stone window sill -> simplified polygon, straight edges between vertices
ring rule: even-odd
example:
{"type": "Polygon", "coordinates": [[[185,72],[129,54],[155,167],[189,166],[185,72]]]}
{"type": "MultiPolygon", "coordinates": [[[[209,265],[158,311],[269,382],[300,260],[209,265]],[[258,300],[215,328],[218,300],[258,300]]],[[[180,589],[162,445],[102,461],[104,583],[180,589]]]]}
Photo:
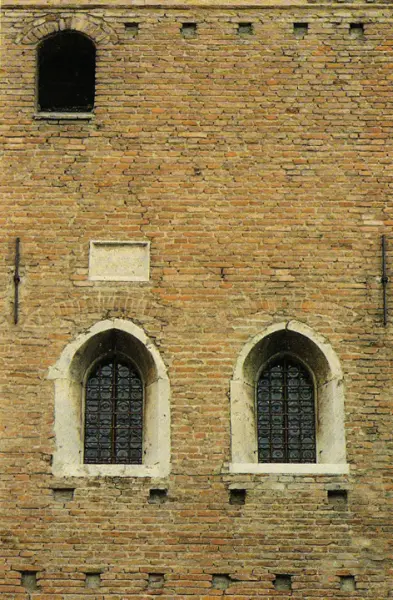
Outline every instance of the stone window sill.
{"type": "Polygon", "coordinates": [[[64,477],[141,477],[160,478],[165,477],[169,474],[169,470],[162,466],[132,465],[126,465],[114,464],[110,465],[106,464],[101,465],[95,464],[84,464],[82,465],[63,465],[63,467],[55,470],[54,475],[64,477]]]}
{"type": "Polygon", "coordinates": [[[89,112],[88,113],[82,112],[38,112],[33,115],[34,120],[57,120],[55,121],[64,120],[91,120],[94,118],[94,114],[89,112]]]}
{"type": "Polygon", "coordinates": [[[235,474],[282,474],[305,475],[349,475],[349,464],[345,463],[341,464],[313,464],[261,463],[231,463],[229,466],[230,473],[235,474]]]}

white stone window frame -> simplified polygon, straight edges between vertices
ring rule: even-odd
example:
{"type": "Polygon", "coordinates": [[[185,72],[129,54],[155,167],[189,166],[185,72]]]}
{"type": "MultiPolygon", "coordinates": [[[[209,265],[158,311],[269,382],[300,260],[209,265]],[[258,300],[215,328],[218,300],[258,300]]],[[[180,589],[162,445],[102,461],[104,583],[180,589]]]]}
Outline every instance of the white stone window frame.
{"type": "Polygon", "coordinates": [[[331,345],[308,326],[295,320],[291,320],[271,325],[263,332],[253,337],[243,348],[238,358],[230,385],[231,423],[231,458],[230,473],[316,475],[344,475],[349,473],[349,466],[346,461],[346,455],[343,375],[339,360],[331,345]],[[315,382],[317,459],[317,463],[258,463],[256,409],[256,385],[258,376],[267,363],[277,354],[290,354],[305,365],[312,375],[315,382]],[[291,348],[274,348],[274,340],[279,338],[285,331],[291,339],[291,348]],[[269,355],[269,345],[273,349],[269,355]]]}
{"type": "Polygon", "coordinates": [[[170,470],[170,386],[165,365],[158,351],[141,328],[130,321],[119,319],[109,319],[95,324],[86,332],[67,345],[56,364],[50,368],[48,378],[55,382],[55,436],[56,446],[53,458],[52,473],[58,477],[82,477],[103,476],[126,477],[148,477],[157,478],[169,476],[170,470]],[[95,349],[102,339],[115,329],[130,345],[130,359],[137,365],[145,385],[144,400],[143,464],[83,464],[84,444],[84,387],[86,376],[99,355],[95,349]]]}

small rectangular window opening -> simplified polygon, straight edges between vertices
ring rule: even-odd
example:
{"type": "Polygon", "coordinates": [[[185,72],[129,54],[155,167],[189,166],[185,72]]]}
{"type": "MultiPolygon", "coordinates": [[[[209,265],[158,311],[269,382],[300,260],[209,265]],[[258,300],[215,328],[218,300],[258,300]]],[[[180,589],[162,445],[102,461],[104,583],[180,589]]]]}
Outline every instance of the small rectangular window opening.
{"type": "Polygon", "coordinates": [[[149,490],[149,503],[152,504],[162,504],[167,501],[168,497],[168,490],[166,489],[154,488],[149,490]]]}
{"type": "Polygon", "coordinates": [[[347,490],[343,490],[337,489],[339,490],[328,490],[327,495],[328,499],[328,503],[334,508],[339,510],[340,509],[346,509],[348,502],[348,495],[347,490]]]}
{"type": "Polygon", "coordinates": [[[131,37],[135,37],[138,35],[139,29],[139,23],[135,22],[128,22],[124,24],[124,25],[127,36],[131,37]]]}
{"type": "Polygon", "coordinates": [[[22,571],[21,574],[21,581],[22,585],[26,590],[28,592],[34,592],[38,590],[39,588],[37,580],[37,572],[35,571],[22,571]]]}
{"type": "Polygon", "coordinates": [[[229,499],[229,503],[232,505],[244,505],[246,501],[246,491],[245,489],[241,489],[233,488],[235,489],[230,489],[229,499]]]}
{"type": "Polygon", "coordinates": [[[184,38],[191,38],[196,36],[197,34],[197,24],[188,22],[189,23],[183,23],[181,27],[181,33],[184,38]]]}
{"type": "Polygon", "coordinates": [[[362,23],[350,23],[349,29],[349,33],[351,37],[360,39],[364,37],[364,24],[362,23]]]}
{"type": "Polygon", "coordinates": [[[352,575],[348,575],[346,576],[340,576],[340,590],[348,592],[355,591],[356,589],[356,584],[355,577],[352,575]]]}
{"type": "Polygon", "coordinates": [[[151,589],[161,589],[164,587],[165,581],[165,575],[162,573],[149,573],[148,578],[148,587],[151,589]]]}
{"type": "Polygon", "coordinates": [[[238,27],[237,32],[238,30],[238,35],[242,36],[246,36],[253,35],[254,31],[253,27],[253,23],[249,22],[240,22],[242,23],[238,23],[238,27]]]}
{"type": "Polygon", "coordinates": [[[288,574],[276,574],[276,576],[274,582],[274,588],[278,591],[291,591],[292,589],[292,576],[288,574]]]}
{"type": "Polygon", "coordinates": [[[293,28],[294,36],[299,39],[303,39],[308,33],[309,26],[308,23],[304,22],[297,22],[293,24],[293,28]]]}
{"type": "Polygon", "coordinates": [[[90,573],[86,573],[85,586],[86,588],[95,589],[100,587],[101,583],[101,573],[99,572],[88,572],[90,573]]]}

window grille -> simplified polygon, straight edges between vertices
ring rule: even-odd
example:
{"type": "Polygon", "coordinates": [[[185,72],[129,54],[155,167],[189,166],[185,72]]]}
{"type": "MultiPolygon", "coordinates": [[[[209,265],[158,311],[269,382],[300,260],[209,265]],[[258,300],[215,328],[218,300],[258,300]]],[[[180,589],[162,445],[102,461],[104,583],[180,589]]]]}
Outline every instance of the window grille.
{"type": "Polygon", "coordinates": [[[257,425],[258,447],[258,463],[309,463],[316,462],[316,441],[314,385],[310,373],[298,362],[290,356],[282,356],[269,364],[262,372],[257,383],[257,425]]]}
{"type": "Polygon", "coordinates": [[[86,384],[85,397],[85,419],[84,462],[88,464],[103,464],[107,463],[124,464],[142,464],[143,423],[143,383],[139,374],[131,363],[115,354],[111,358],[100,361],[89,376],[86,384]]]}

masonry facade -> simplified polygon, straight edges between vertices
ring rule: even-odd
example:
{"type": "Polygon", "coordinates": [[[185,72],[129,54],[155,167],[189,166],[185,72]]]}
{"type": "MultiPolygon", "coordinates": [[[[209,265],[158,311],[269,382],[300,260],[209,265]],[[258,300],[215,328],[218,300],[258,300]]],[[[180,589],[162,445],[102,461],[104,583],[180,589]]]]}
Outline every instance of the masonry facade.
{"type": "Polygon", "coordinates": [[[393,10],[389,2],[334,2],[292,1],[152,3],[116,1],[3,0],[1,11],[1,235],[0,452],[0,590],[3,600],[147,599],[159,594],[163,599],[344,598],[393,598],[393,529],[392,306],[389,283],[384,325],[381,238],[385,235],[388,275],[393,273],[392,193],[393,119],[393,10]],[[65,31],[94,61],[93,94],[74,95],[66,107],[40,93],[43,42],[59,39],[65,31]],[[137,407],[127,422],[122,406],[135,400],[137,407]],[[299,372],[302,382],[295,398],[290,391],[299,372]],[[112,404],[116,396],[117,410],[106,409],[107,387],[112,404]]]}

